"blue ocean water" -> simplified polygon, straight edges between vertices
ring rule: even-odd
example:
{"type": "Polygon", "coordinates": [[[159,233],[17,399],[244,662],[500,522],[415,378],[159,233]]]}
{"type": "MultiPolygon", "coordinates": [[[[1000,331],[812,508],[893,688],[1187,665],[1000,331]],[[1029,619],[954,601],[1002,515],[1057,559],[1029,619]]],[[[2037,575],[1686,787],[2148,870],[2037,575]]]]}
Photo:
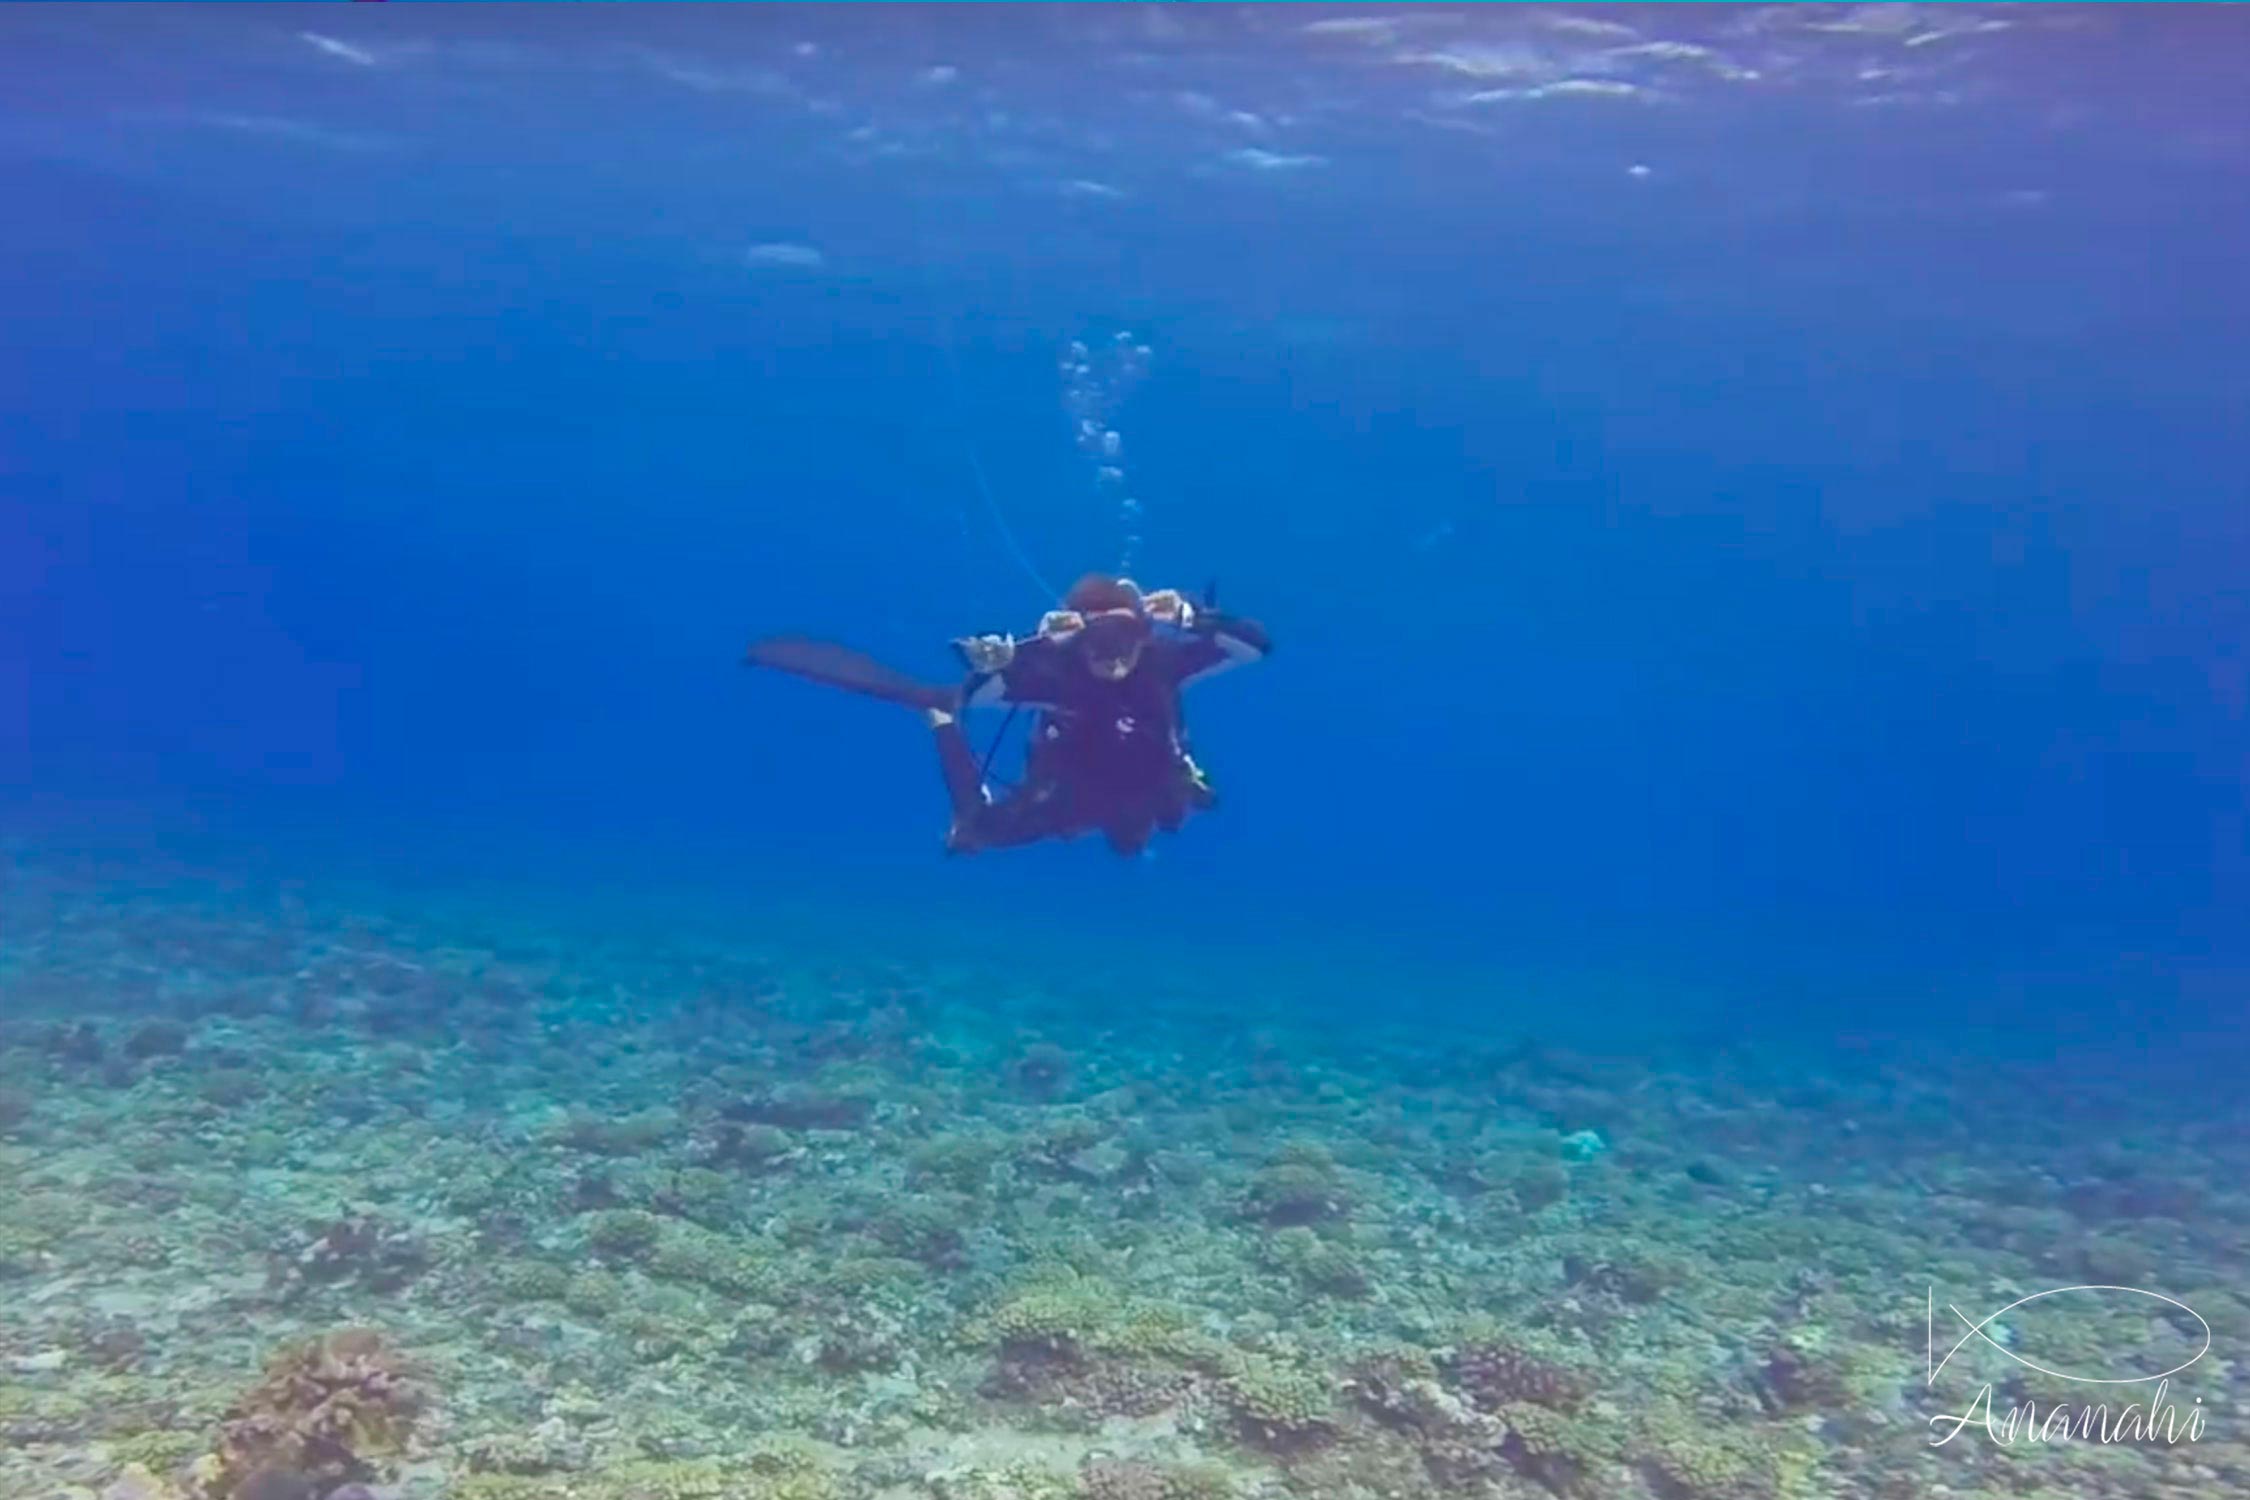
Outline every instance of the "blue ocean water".
{"type": "Polygon", "coordinates": [[[60,833],[93,809],[119,829],[435,878],[454,873],[608,893],[811,883],[914,910],[966,900],[1049,929],[1089,907],[1161,942],[1211,940],[1289,962],[1322,934],[1565,973],[1591,963],[1777,1003],[2070,1013],[2128,993],[2160,1015],[2219,993],[2238,1015],[2243,944],[2244,110],[2225,82],[2241,42],[2231,11],[1323,12],[1254,8],[368,14],[272,8],[10,15],[6,267],[10,815],[60,833]],[[1080,848],[944,863],[934,776],[916,730],[875,708],[733,670],[752,634],[822,632],[935,676],[953,634],[1029,628],[1045,604],[1010,545],[1054,583],[1116,564],[1132,529],[1145,581],[1223,593],[1277,633],[1274,662],[1198,691],[1197,726],[1227,806],[1132,869],[1080,848]],[[1150,372],[1117,408],[1137,524],[1074,447],[1058,357],[1126,330],[1150,347],[1150,372]]]}
{"type": "Polygon", "coordinates": [[[45,817],[91,802],[156,829],[514,877],[573,863],[606,886],[831,878],[911,905],[961,892],[1004,909],[1066,884],[1101,908],[1290,955],[1306,917],[1409,947],[1476,937],[1487,957],[1558,964],[1630,952],[1649,975],[1821,991],[1960,984],[2050,1008],[2049,987],[2144,990],[2158,1006],[2239,972],[2243,910],[2241,554],[2241,110],[2219,87],[2232,16],[2057,11],[2018,24],[1897,12],[1855,23],[1719,12],[1615,36],[1553,16],[1344,18],[1266,10],[510,16],[428,11],[358,33],[293,11],[21,16],[8,140],[12,704],[8,785],[45,817]],[[1069,849],[961,868],[934,860],[933,778],[914,733],[868,707],[722,671],[750,633],[825,631],[935,675],[951,634],[1028,626],[1046,600],[1010,559],[1017,544],[1052,581],[1116,563],[1131,526],[1147,579],[1224,592],[1279,633],[1276,662],[1199,694],[1198,725],[1229,805],[1136,871],[1069,849]],[[1130,523],[1071,446],[1057,354],[1124,328],[1152,347],[1153,370],[1118,412],[1146,516],[1130,523]]]}

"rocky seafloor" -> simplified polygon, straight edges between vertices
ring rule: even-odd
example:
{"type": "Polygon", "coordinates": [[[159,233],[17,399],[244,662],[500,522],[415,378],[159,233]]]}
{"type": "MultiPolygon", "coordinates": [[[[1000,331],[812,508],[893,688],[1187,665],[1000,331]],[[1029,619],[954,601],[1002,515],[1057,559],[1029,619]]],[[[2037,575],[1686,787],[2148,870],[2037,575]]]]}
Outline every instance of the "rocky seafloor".
{"type": "Polygon", "coordinates": [[[2249,1495],[2250,1127],[2242,1106],[2029,1065],[1952,1062],[1890,1046],[1819,1058],[1742,1048],[1574,1048],[1481,1034],[1050,994],[976,967],[784,945],[505,939],[273,903],[55,888],[28,902],[19,879],[0,954],[0,1496],[173,1500],[634,1500],[1187,1500],[1444,1496],[1737,1500],[1790,1497],[2169,1497],[2249,1495]],[[1981,1424],[1932,1442],[1988,1383],[1992,1411],[2148,1401],[2155,1386],[2083,1383],[2157,1374],[2194,1356],[2165,1392],[2200,1435],[1997,1441],[1981,1424]],[[2081,1284],[2156,1289],[2175,1302],[2091,1292],[2027,1303],[1970,1340],[1933,1384],[1926,1345],[2020,1297],[2081,1284]]]}

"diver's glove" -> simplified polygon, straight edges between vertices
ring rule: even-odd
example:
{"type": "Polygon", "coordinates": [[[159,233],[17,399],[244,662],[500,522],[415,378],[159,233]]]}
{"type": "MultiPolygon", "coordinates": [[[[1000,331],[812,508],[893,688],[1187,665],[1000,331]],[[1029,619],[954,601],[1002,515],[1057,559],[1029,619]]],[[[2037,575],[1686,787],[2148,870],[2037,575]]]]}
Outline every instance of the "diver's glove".
{"type": "Polygon", "coordinates": [[[1163,589],[1147,594],[1143,601],[1144,612],[1151,620],[1185,630],[1195,630],[1198,611],[1178,590],[1163,589]]]}
{"type": "Polygon", "coordinates": [[[988,634],[957,639],[952,644],[966,666],[973,672],[989,674],[1004,670],[1014,660],[1015,642],[1007,635],[988,634]]]}
{"type": "Polygon", "coordinates": [[[1075,635],[1085,627],[1085,617],[1078,611],[1066,609],[1055,609],[1047,612],[1040,621],[1037,632],[1038,636],[1051,640],[1066,640],[1075,635]]]}

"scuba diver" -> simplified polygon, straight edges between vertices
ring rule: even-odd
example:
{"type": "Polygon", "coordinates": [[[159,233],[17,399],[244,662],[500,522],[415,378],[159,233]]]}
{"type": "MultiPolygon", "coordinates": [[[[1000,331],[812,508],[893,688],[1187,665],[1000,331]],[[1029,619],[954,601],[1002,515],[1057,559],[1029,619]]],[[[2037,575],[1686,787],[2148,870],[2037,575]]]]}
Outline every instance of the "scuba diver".
{"type": "Polygon", "coordinates": [[[1187,684],[1268,655],[1271,645],[1262,627],[1167,589],[1145,593],[1130,580],[1092,573],[1079,581],[1029,638],[985,634],[953,642],[968,674],[957,687],[941,688],[917,683],[843,647],[792,637],[757,642],[747,652],[746,664],[767,666],[919,709],[934,732],[940,768],[953,813],[946,849],[963,853],[1099,832],[1117,854],[1136,855],[1157,831],[1175,832],[1191,813],[1213,806],[1216,794],[1187,749],[1180,693],[1187,684]],[[959,719],[968,708],[999,705],[1035,711],[1023,776],[1015,787],[996,797],[959,719]]]}

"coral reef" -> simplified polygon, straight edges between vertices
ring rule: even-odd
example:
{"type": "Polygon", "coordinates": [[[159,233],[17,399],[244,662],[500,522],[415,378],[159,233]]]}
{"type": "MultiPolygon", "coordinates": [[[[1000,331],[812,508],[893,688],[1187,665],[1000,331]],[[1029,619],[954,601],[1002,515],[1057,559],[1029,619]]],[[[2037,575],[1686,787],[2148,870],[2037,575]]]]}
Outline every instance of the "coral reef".
{"type": "MultiPolygon", "coordinates": [[[[0,1493],[138,1500],[478,1500],[1367,1500],[1404,1495],[1486,1500],[1890,1500],[1933,1494],[2159,1500],[2250,1492],[2241,1341],[2250,1335],[2250,1130],[2236,1096],[2101,1094],[2101,1132],[2061,1130],[2040,1103],[2045,1075],[1779,1052],[1589,1051],[1387,1029],[1380,1016],[1246,1018],[1241,990],[1119,1016],[1098,981],[871,953],[794,931],[605,941],[518,921],[56,892],[51,927],[0,933],[0,1493]],[[2175,1376],[2176,1398],[2209,1414],[2203,1442],[2085,1449],[1926,1442],[1926,1419],[1990,1382],[1998,1402],[2076,1400],[2069,1383],[1972,1344],[1933,1391],[1923,1378],[1923,1286],[1987,1311],[2038,1287],[2147,1278],[2212,1323],[2215,1352],[2175,1376]]],[[[1994,1335],[2047,1366],[2154,1374],[2190,1359],[2201,1329],[2131,1305],[2019,1307],[1994,1335]]]]}
{"type": "Polygon", "coordinates": [[[276,1282],[284,1288],[297,1288],[309,1283],[332,1283],[351,1279],[373,1293],[397,1291],[430,1268],[431,1254],[427,1246],[409,1232],[368,1215],[352,1215],[311,1227],[302,1246],[276,1260],[276,1282]]]}
{"type": "Polygon", "coordinates": [[[1327,1148],[1314,1142],[1299,1142],[1273,1155],[1252,1179],[1244,1195],[1244,1210],[1265,1223],[1279,1227],[1312,1225],[1346,1216],[1353,1208],[1354,1194],[1327,1148]]]}
{"type": "Polygon", "coordinates": [[[873,1099],[857,1094],[831,1094],[799,1087],[783,1087],[750,1095],[727,1107],[723,1114],[728,1121],[779,1127],[791,1130],[847,1131],[861,1127],[872,1113],[873,1099]]]}
{"type": "Polygon", "coordinates": [[[1472,1343],[1455,1351],[1448,1362],[1451,1379],[1481,1410],[1494,1411],[1523,1402],[1564,1410],[1580,1406],[1594,1389],[1593,1373],[1584,1365],[1552,1351],[1533,1351],[1512,1340],[1493,1338],[1472,1343]]]}
{"type": "Polygon", "coordinates": [[[554,1140],[573,1149],[608,1156],[635,1156],[654,1150],[682,1129],[679,1114],[669,1107],[653,1107],[622,1116],[605,1116],[586,1109],[573,1109],[554,1129],[554,1140]]]}
{"type": "Polygon", "coordinates": [[[1071,1071],[1070,1056],[1064,1049],[1051,1042],[1039,1041],[1029,1045],[1009,1065],[1008,1076],[1015,1089],[1027,1097],[1042,1100],[1053,1098],[1068,1081],[1071,1071]]]}
{"type": "Polygon", "coordinates": [[[140,1060],[181,1055],[187,1050],[190,1034],[188,1027],[177,1019],[155,1018],[142,1023],[131,1031],[122,1046],[123,1054],[131,1059],[140,1060]]]}
{"type": "Polygon", "coordinates": [[[350,1328],[284,1348],[269,1361],[264,1377],[227,1413],[216,1450],[197,1467],[198,1488],[212,1500],[274,1500],[292,1494],[326,1493],[336,1486],[377,1476],[380,1464],[401,1454],[426,1401],[414,1378],[375,1331],[350,1328]]]}
{"type": "Polygon", "coordinates": [[[1265,1260],[1309,1291],[1340,1297],[1356,1298],[1368,1295],[1372,1288],[1372,1278],[1365,1264],[1347,1243],[1322,1238],[1310,1228],[1300,1226],[1277,1230],[1261,1248],[1265,1260]]]}

